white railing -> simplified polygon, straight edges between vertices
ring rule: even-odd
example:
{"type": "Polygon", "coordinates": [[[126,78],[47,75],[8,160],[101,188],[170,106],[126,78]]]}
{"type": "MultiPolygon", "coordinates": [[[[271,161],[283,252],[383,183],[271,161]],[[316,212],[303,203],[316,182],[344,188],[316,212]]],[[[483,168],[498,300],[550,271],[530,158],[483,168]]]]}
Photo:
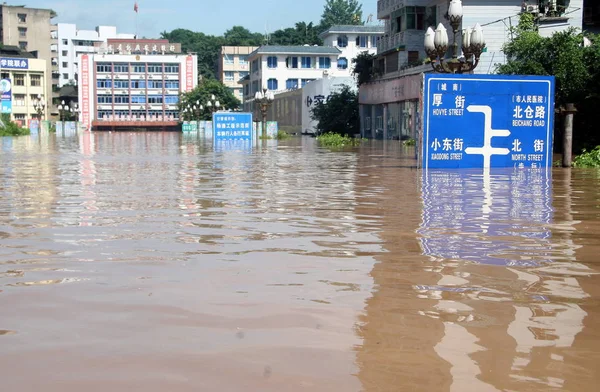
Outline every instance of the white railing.
{"type": "Polygon", "coordinates": [[[380,39],[377,48],[377,53],[382,53],[392,49],[394,49],[404,44],[405,44],[404,32],[400,32],[395,34],[391,36],[385,36],[380,39]]]}

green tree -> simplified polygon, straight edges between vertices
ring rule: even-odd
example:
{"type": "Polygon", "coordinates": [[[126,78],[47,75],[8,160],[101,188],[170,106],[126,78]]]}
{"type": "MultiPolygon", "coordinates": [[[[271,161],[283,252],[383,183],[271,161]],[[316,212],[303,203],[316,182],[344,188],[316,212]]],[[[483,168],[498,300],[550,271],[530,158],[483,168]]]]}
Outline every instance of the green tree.
{"type": "Polygon", "coordinates": [[[200,114],[200,120],[211,120],[211,113],[206,106],[206,103],[210,101],[213,94],[218,101],[219,101],[221,109],[225,109],[232,110],[236,109],[240,106],[240,102],[234,95],[231,90],[218,80],[212,79],[203,79],[195,89],[189,92],[182,94],[178,107],[180,111],[189,106],[193,107],[197,102],[204,107],[203,111],[200,114]]]}
{"type": "MultiPolygon", "coordinates": [[[[599,92],[600,84],[600,42],[597,36],[591,35],[587,37],[592,45],[584,46],[584,35],[573,29],[556,33],[549,37],[541,37],[536,30],[528,15],[521,19],[518,26],[513,32],[513,39],[506,44],[503,49],[507,57],[507,63],[497,66],[497,72],[501,74],[528,75],[554,75],[556,83],[556,105],[559,109],[568,103],[574,103],[579,111],[575,116],[574,131],[574,149],[590,148],[600,143],[600,137],[596,129],[594,117],[600,102],[599,92]]],[[[562,117],[558,116],[555,122],[555,146],[559,148],[562,140],[562,117]]]]}
{"type": "Polygon", "coordinates": [[[323,31],[334,25],[363,25],[362,16],[362,4],[358,3],[358,0],[326,0],[320,24],[321,31],[323,31]]]}
{"type": "Polygon", "coordinates": [[[249,30],[242,26],[234,26],[228,30],[224,33],[224,37],[225,45],[232,46],[261,46],[264,42],[264,36],[259,33],[253,33],[249,31],[249,30]]]}
{"type": "Polygon", "coordinates": [[[353,65],[352,73],[356,80],[358,86],[361,86],[362,84],[370,82],[378,73],[375,67],[374,62],[377,56],[374,54],[369,54],[368,51],[360,52],[352,61],[353,65]]]}
{"type": "Polygon", "coordinates": [[[161,33],[161,38],[167,39],[171,42],[182,43],[182,52],[193,52],[197,53],[198,59],[198,63],[199,75],[205,78],[212,79],[216,78],[218,67],[218,61],[220,53],[220,49],[226,42],[224,37],[207,35],[203,33],[190,31],[185,29],[176,29],[170,32],[165,32],[161,33]]]}
{"type": "Polygon", "coordinates": [[[314,120],[318,121],[317,129],[319,134],[330,132],[348,136],[353,136],[360,133],[360,122],[358,96],[349,86],[344,86],[341,90],[330,95],[329,99],[325,102],[318,102],[311,111],[311,115],[314,120]]]}
{"type": "Polygon", "coordinates": [[[276,31],[270,35],[269,44],[274,45],[321,45],[322,41],[319,37],[320,29],[312,23],[301,22],[297,22],[294,28],[288,28],[276,31]]]}

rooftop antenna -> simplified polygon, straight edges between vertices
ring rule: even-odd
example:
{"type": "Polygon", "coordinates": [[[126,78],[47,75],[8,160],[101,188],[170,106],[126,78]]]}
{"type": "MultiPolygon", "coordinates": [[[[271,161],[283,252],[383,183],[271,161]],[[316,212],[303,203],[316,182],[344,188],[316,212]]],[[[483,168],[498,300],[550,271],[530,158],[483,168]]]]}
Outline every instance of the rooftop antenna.
{"type": "Polygon", "coordinates": [[[266,45],[269,45],[270,37],[269,31],[268,28],[268,22],[266,22],[265,25],[265,39],[266,45]]]}

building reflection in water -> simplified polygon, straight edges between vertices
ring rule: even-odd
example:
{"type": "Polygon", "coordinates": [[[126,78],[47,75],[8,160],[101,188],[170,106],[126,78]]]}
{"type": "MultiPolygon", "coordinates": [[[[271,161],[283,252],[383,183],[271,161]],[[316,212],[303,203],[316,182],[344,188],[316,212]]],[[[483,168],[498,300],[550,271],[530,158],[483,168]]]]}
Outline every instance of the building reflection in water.
{"type": "Polygon", "coordinates": [[[372,213],[380,213],[383,219],[381,236],[388,254],[377,256],[378,262],[371,273],[377,285],[373,297],[367,300],[366,315],[359,331],[364,340],[356,355],[361,370],[358,375],[366,391],[429,390],[472,391],[519,390],[542,390],[579,385],[591,386],[590,363],[581,354],[591,350],[575,344],[582,334],[589,339],[584,327],[588,313],[582,305],[590,296],[580,281],[597,275],[590,266],[578,261],[579,248],[571,237],[578,223],[570,213],[571,191],[560,186],[560,204],[553,201],[552,179],[542,171],[514,170],[489,173],[462,171],[431,171],[423,175],[419,186],[410,182],[411,174],[405,172],[402,181],[392,181],[392,170],[382,169],[373,180],[388,184],[387,194],[403,194],[403,216],[393,213],[400,208],[382,198],[372,213]],[[418,218],[409,205],[414,192],[422,202],[422,213],[418,218]],[[419,234],[413,241],[408,232],[411,228],[419,234]],[[581,382],[581,375],[587,373],[588,378],[581,382]]]}

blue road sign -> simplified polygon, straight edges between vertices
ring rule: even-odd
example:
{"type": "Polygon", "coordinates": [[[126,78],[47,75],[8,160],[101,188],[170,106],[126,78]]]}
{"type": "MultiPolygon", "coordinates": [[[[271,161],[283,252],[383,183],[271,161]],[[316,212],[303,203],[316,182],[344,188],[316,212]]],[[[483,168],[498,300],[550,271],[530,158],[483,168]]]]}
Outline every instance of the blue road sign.
{"type": "Polygon", "coordinates": [[[492,167],[547,168],[552,166],[552,146],[554,102],[554,77],[491,75],[451,75],[425,74],[423,112],[422,165],[423,169],[442,168],[488,168],[492,167]]]}
{"type": "Polygon", "coordinates": [[[213,114],[213,138],[215,143],[227,140],[228,141],[248,141],[252,142],[253,133],[252,130],[252,113],[219,112],[213,114]]]}

